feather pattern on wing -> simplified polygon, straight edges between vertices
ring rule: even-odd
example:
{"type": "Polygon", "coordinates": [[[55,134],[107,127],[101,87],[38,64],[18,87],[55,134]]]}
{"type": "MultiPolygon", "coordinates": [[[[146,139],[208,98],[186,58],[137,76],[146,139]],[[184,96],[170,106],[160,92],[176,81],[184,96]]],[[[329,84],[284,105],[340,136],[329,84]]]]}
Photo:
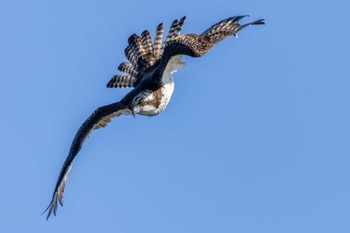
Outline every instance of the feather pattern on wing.
{"type": "Polygon", "coordinates": [[[119,102],[101,107],[95,110],[85,122],[81,126],[77,132],[75,136],[70,149],[69,154],[64,163],[60,172],[51,201],[45,212],[48,211],[47,220],[53,212],[56,216],[57,208],[57,200],[63,207],[63,195],[68,176],[72,166],[74,160],[76,156],[82,147],[83,143],[89,136],[92,130],[100,128],[106,126],[108,122],[110,122],[112,118],[118,116],[122,114],[129,114],[130,112],[128,108],[124,106],[124,104],[120,102],[119,102]]]}
{"type": "Polygon", "coordinates": [[[154,56],[155,60],[159,60],[161,53],[162,39],[164,31],[164,27],[162,22],[161,24],[158,25],[156,29],[156,36],[154,40],[154,56]]]}
{"type": "Polygon", "coordinates": [[[154,62],[153,46],[151,38],[149,31],[145,30],[141,35],[141,39],[142,43],[143,46],[145,51],[145,55],[143,57],[145,61],[147,67],[153,66],[154,62]]]}
{"type": "Polygon", "coordinates": [[[158,81],[160,81],[162,74],[171,58],[177,55],[186,55],[194,57],[200,57],[207,53],[208,51],[221,41],[232,35],[237,37],[237,32],[246,27],[252,25],[264,24],[264,21],[261,19],[248,24],[240,25],[238,21],[246,16],[237,16],[235,17],[228,18],[217,23],[212,26],[200,35],[194,34],[189,34],[176,36],[175,38],[168,41],[164,44],[164,50],[161,56],[157,71],[159,75],[156,76],[158,81]]]}
{"type": "Polygon", "coordinates": [[[133,46],[132,45],[128,45],[125,50],[125,55],[132,65],[134,70],[137,70],[137,59],[138,55],[134,50],[133,46]]]}
{"type": "Polygon", "coordinates": [[[264,24],[263,20],[259,20],[254,22],[243,25],[239,25],[239,20],[247,16],[237,16],[235,17],[228,18],[217,23],[212,26],[200,35],[194,34],[188,34],[181,36],[176,37],[175,39],[168,42],[165,46],[168,47],[167,52],[171,53],[175,52],[181,54],[181,51],[175,51],[178,50],[173,48],[180,44],[181,44],[187,47],[193,52],[196,57],[204,56],[208,51],[221,41],[232,35],[237,37],[237,32],[249,25],[258,24],[264,24]]]}
{"type": "Polygon", "coordinates": [[[184,22],[186,18],[186,16],[185,16],[181,18],[177,24],[173,35],[173,39],[180,35],[180,33],[182,29],[184,22]]]}
{"type": "Polygon", "coordinates": [[[107,87],[110,88],[127,88],[134,87],[135,79],[135,78],[129,75],[114,75],[112,79],[107,83],[107,87]]]}
{"type": "Polygon", "coordinates": [[[125,73],[130,75],[135,78],[136,77],[138,73],[134,68],[132,64],[128,62],[123,62],[118,66],[118,70],[125,73]]]}
{"type": "Polygon", "coordinates": [[[238,21],[247,16],[238,16],[225,19],[215,24],[201,34],[200,35],[192,34],[180,35],[186,17],[183,17],[179,20],[174,20],[171,25],[168,33],[164,42],[162,43],[164,28],[162,23],[157,26],[155,38],[153,44],[149,33],[147,30],[142,33],[140,37],[134,34],[128,38],[128,45],[124,52],[130,62],[127,67],[123,65],[122,72],[125,72],[133,77],[133,85],[125,85],[123,78],[114,78],[113,86],[111,83],[112,79],[107,85],[107,87],[133,87],[139,84],[143,76],[137,74],[141,74],[146,70],[158,64],[157,62],[161,60],[161,63],[164,69],[171,56],[181,54],[196,57],[201,57],[217,44],[231,35],[237,37],[237,32],[250,25],[264,24],[264,20],[258,20],[248,24],[240,25],[238,21]]]}
{"type": "Polygon", "coordinates": [[[174,20],[172,24],[166,37],[165,42],[164,42],[162,47],[164,48],[164,47],[168,41],[172,40],[174,36],[174,33],[178,24],[178,20],[176,20],[178,19],[174,20]]]}
{"type": "Polygon", "coordinates": [[[141,56],[143,51],[142,50],[140,43],[140,37],[135,34],[133,34],[133,35],[129,37],[128,42],[128,47],[130,47],[130,51],[132,51],[130,54],[130,56],[133,56],[134,60],[135,61],[131,63],[135,66],[136,71],[137,70],[139,69],[139,59],[141,56]]]}

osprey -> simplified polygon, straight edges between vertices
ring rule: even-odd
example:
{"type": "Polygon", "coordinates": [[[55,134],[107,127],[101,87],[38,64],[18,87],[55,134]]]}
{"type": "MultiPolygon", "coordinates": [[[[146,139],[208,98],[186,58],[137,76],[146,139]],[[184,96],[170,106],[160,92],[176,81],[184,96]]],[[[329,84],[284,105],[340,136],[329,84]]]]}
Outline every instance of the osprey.
{"type": "Polygon", "coordinates": [[[156,33],[153,44],[149,31],[145,31],[139,36],[135,34],[131,35],[128,40],[128,45],[125,50],[125,54],[129,62],[124,62],[119,65],[118,70],[125,73],[116,75],[107,83],[107,88],[134,88],[123,98],[118,102],[107,105],[97,108],[81,126],[77,132],[71,145],[69,153],[61,169],[53,194],[51,202],[45,211],[48,211],[47,220],[53,212],[56,216],[57,208],[57,200],[63,207],[63,194],[68,176],[71,169],[74,159],[82,147],[83,143],[92,131],[106,126],[110,122],[112,118],[122,115],[136,115],[155,116],[164,110],[169,102],[173,93],[174,85],[172,74],[185,65],[181,58],[182,55],[187,55],[193,57],[201,57],[222,40],[232,35],[237,37],[237,32],[250,25],[255,25],[264,24],[264,20],[262,19],[246,24],[240,26],[239,21],[246,16],[236,16],[228,18],[217,23],[212,26],[200,35],[192,34],[180,35],[181,30],[186,17],[173,21],[169,31],[163,43],[162,40],[164,28],[162,23],[157,26],[156,33]]]}

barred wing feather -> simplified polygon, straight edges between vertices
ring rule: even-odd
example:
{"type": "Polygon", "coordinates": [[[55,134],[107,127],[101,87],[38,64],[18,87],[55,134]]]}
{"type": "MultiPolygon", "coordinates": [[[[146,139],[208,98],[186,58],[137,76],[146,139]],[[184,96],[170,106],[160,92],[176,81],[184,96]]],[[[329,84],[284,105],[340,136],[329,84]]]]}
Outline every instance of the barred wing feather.
{"type": "Polygon", "coordinates": [[[172,56],[180,54],[188,55],[196,57],[204,56],[208,51],[220,42],[228,37],[232,35],[236,37],[238,31],[250,25],[264,24],[264,21],[261,19],[248,24],[240,25],[239,20],[247,16],[238,16],[234,17],[228,18],[217,23],[212,26],[200,35],[194,34],[187,34],[182,36],[178,36],[172,40],[168,41],[165,45],[164,57],[168,56],[172,56]],[[179,47],[183,48],[182,52],[179,47]]]}
{"type": "Polygon", "coordinates": [[[111,79],[107,85],[107,87],[113,87],[117,88],[124,87],[134,87],[139,84],[143,77],[141,74],[147,69],[153,68],[160,61],[164,67],[171,57],[177,55],[187,55],[195,57],[199,57],[204,55],[212,48],[221,41],[232,35],[236,37],[238,32],[249,25],[253,25],[264,24],[263,18],[248,24],[240,25],[238,21],[247,16],[235,16],[223,20],[215,24],[200,35],[192,34],[180,35],[186,17],[183,17],[179,20],[174,20],[171,25],[164,42],[162,43],[164,28],[162,23],[157,26],[155,38],[153,44],[150,34],[147,30],[142,33],[140,37],[134,34],[128,38],[128,45],[124,52],[130,63],[123,63],[119,66],[119,70],[130,75],[128,84],[126,85],[122,75],[116,75],[111,79]]]}
{"type": "Polygon", "coordinates": [[[184,17],[179,20],[174,20],[171,26],[164,42],[162,43],[164,28],[162,23],[157,26],[155,38],[153,42],[149,31],[145,30],[141,35],[141,37],[135,34],[131,35],[128,40],[128,45],[125,50],[125,55],[130,62],[124,62],[119,65],[118,70],[127,74],[131,76],[133,83],[132,85],[125,85],[121,78],[116,78],[124,75],[116,75],[108,82],[107,87],[110,88],[133,87],[141,82],[142,76],[141,74],[147,69],[152,68],[161,58],[165,47],[168,42],[174,40],[179,36],[186,17],[184,17]]]}

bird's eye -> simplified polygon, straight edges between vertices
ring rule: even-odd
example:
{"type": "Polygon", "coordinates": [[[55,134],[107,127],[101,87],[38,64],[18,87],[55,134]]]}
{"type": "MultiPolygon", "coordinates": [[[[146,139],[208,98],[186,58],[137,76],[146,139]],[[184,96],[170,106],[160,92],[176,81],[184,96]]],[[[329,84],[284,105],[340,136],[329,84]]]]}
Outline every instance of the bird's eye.
{"type": "Polygon", "coordinates": [[[140,101],[139,103],[139,107],[140,105],[141,107],[145,106],[145,102],[144,101],[140,101]]]}

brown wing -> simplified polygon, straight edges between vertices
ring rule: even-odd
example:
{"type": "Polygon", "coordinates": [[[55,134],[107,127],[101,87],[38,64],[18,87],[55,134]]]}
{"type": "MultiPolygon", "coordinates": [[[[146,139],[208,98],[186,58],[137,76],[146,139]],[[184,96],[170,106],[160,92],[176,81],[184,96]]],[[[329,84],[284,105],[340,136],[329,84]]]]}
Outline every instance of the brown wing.
{"type": "Polygon", "coordinates": [[[237,16],[235,17],[228,18],[217,23],[212,26],[200,35],[195,34],[177,35],[171,37],[165,44],[163,53],[161,59],[157,68],[158,75],[155,76],[159,82],[165,69],[167,65],[171,58],[177,55],[186,55],[194,57],[198,57],[202,56],[208,52],[212,48],[221,41],[228,37],[232,35],[237,37],[237,32],[246,27],[252,25],[264,24],[263,19],[258,20],[248,24],[240,25],[238,21],[246,16],[237,16]]]}
{"type": "Polygon", "coordinates": [[[155,39],[153,45],[149,31],[144,31],[140,37],[134,33],[128,40],[128,45],[124,52],[130,63],[122,63],[118,68],[120,71],[125,72],[131,76],[135,80],[128,85],[127,86],[122,78],[117,79],[115,75],[107,85],[107,87],[134,87],[138,85],[142,79],[144,71],[158,65],[158,61],[162,63],[160,67],[165,66],[172,56],[181,54],[196,57],[202,56],[218,43],[231,35],[236,36],[237,32],[249,25],[265,24],[262,19],[241,26],[238,21],[246,16],[236,16],[221,21],[215,24],[203,33],[199,35],[193,34],[180,35],[186,17],[173,21],[164,42],[162,43],[164,28],[162,23],[157,26],[155,39]]]}
{"type": "Polygon", "coordinates": [[[130,113],[129,109],[124,106],[125,105],[119,102],[101,107],[95,110],[85,122],[81,126],[77,132],[73,141],[68,155],[61,169],[54,191],[51,202],[47,208],[44,212],[48,211],[47,220],[53,212],[56,216],[57,208],[57,200],[63,207],[63,194],[69,173],[71,169],[74,160],[81,148],[84,142],[88,137],[92,131],[99,128],[104,127],[110,122],[112,118],[124,114],[128,114],[130,113]]]}
{"type": "Polygon", "coordinates": [[[194,34],[189,34],[178,36],[171,40],[167,42],[163,56],[171,56],[181,54],[187,55],[191,55],[197,57],[203,56],[205,54],[212,48],[221,41],[232,35],[236,37],[238,31],[250,25],[264,24],[263,19],[258,20],[248,24],[240,25],[238,21],[246,16],[237,16],[235,17],[228,18],[217,23],[212,26],[200,35],[194,34]],[[176,48],[179,47],[185,48],[182,54],[181,48],[176,48]],[[164,54],[168,52],[170,54],[164,54]],[[189,52],[191,54],[185,54],[189,52]]]}

